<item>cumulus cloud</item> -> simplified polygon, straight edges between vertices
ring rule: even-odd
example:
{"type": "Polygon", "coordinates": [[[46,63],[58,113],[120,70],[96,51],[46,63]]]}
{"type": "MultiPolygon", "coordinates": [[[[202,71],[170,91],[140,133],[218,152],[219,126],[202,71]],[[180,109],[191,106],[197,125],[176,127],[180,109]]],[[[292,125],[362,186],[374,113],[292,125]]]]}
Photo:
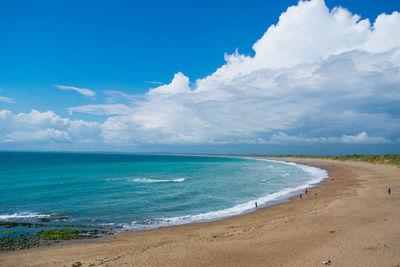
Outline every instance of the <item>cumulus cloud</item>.
{"type": "Polygon", "coordinates": [[[79,88],[71,86],[58,85],[54,85],[55,87],[60,89],[63,90],[70,90],[78,92],[78,93],[87,97],[93,97],[95,96],[95,92],[92,91],[92,90],[84,88],[79,88]]]}
{"type": "Polygon", "coordinates": [[[55,129],[49,128],[47,128],[47,129],[35,131],[36,132],[26,132],[16,131],[6,135],[6,139],[3,141],[8,142],[17,142],[24,143],[48,141],[54,140],[55,141],[61,142],[66,141],[68,141],[72,138],[66,132],[55,129]]]}
{"type": "MultiPolygon", "coordinates": [[[[281,132],[301,132],[305,138],[299,138],[297,142],[309,142],[316,139],[321,141],[321,136],[339,136],[347,132],[368,132],[378,136],[398,136],[400,127],[398,108],[400,97],[400,45],[398,36],[400,27],[400,15],[397,11],[390,15],[381,14],[372,25],[368,19],[363,19],[340,7],[329,10],[322,0],[311,1],[300,1],[298,5],[290,7],[281,15],[277,24],[270,26],[261,39],[254,44],[255,56],[245,56],[237,52],[225,56],[227,62],[211,75],[197,81],[191,88],[189,78],[180,72],[175,75],[171,83],[150,89],[143,100],[136,102],[129,115],[112,117],[105,122],[106,129],[103,133],[106,139],[151,143],[245,143],[251,140],[276,140],[281,132]]],[[[358,139],[344,137],[335,140],[353,143],[358,139]]]]}
{"type": "Polygon", "coordinates": [[[87,143],[91,140],[90,142],[103,142],[100,138],[101,130],[101,125],[96,122],[88,122],[81,120],[72,120],[60,117],[51,111],[41,112],[33,110],[29,113],[22,113],[14,114],[8,110],[2,110],[0,113],[0,142],[15,143],[53,142],[67,142],[73,144],[87,143]]]}
{"type": "Polygon", "coordinates": [[[189,78],[184,75],[180,72],[179,72],[175,74],[173,79],[171,83],[169,84],[160,86],[156,88],[152,89],[148,92],[149,95],[162,94],[167,94],[172,95],[170,94],[186,93],[190,92],[189,83],[189,78]]]}
{"type": "MultiPolygon", "coordinates": [[[[288,144],[299,143],[306,144],[329,143],[361,144],[390,144],[400,136],[400,119],[399,115],[400,85],[400,13],[380,14],[373,23],[340,7],[329,10],[323,0],[299,1],[299,3],[282,13],[277,24],[269,27],[264,34],[253,46],[254,56],[247,56],[236,52],[225,55],[226,62],[211,75],[193,82],[181,72],[175,74],[171,83],[152,88],[143,96],[135,97],[116,91],[109,91],[109,103],[68,108],[72,112],[81,112],[108,116],[103,123],[92,123],[61,118],[51,112],[12,115],[9,111],[0,111],[0,123],[9,120],[11,130],[2,137],[10,139],[14,131],[20,132],[18,121],[24,121],[27,128],[33,119],[36,128],[23,130],[31,132],[47,129],[63,131],[70,136],[70,142],[87,140],[87,135],[92,140],[116,145],[139,144],[232,144],[247,143],[288,144]],[[71,130],[73,124],[81,124],[86,126],[77,126],[76,130],[71,130]],[[90,131],[83,134],[83,128],[90,131]]],[[[74,87],[63,87],[70,90],[78,89],[74,87]]]]}
{"type": "MultiPolygon", "coordinates": [[[[33,110],[29,113],[12,114],[10,110],[2,110],[0,113],[0,126],[7,130],[0,133],[0,142],[13,143],[35,143],[46,142],[69,143],[100,143],[104,142],[112,144],[119,144],[123,145],[132,141],[128,132],[139,126],[142,120],[149,122],[142,131],[146,134],[151,135],[150,139],[139,135],[136,140],[141,140],[141,143],[197,143],[201,141],[185,132],[183,128],[176,129],[174,136],[175,140],[170,137],[163,139],[158,134],[154,134],[154,127],[159,123],[150,121],[146,118],[137,118],[136,125],[133,125],[134,121],[131,117],[127,116],[125,121],[121,124],[121,117],[114,119],[110,118],[105,123],[101,124],[94,122],[87,122],[80,120],[73,120],[59,117],[51,111],[41,112],[33,110]]],[[[329,143],[362,144],[389,144],[394,142],[384,137],[371,137],[365,132],[353,135],[348,135],[344,134],[339,137],[332,136],[326,137],[290,136],[283,132],[271,135],[268,139],[259,137],[255,139],[250,139],[242,138],[240,143],[255,144],[306,144],[329,143]]],[[[175,110],[177,115],[182,112],[179,108],[175,110]]],[[[196,120],[191,127],[200,123],[196,120]]],[[[173,122],[165,121],[165,126],[173,122]]],[[[213,143],[231,143],[222,141],[213,143]]],[[[150,118],[156,118],[159,116],[150,116],[150,118]]],[[[177,126],[172,124],[171,129],[177,126]]],[[[159,118],[163,122],[165,118],[159,118]]],[[[395,142],[399,142],[398,138],[395,142]]]]}

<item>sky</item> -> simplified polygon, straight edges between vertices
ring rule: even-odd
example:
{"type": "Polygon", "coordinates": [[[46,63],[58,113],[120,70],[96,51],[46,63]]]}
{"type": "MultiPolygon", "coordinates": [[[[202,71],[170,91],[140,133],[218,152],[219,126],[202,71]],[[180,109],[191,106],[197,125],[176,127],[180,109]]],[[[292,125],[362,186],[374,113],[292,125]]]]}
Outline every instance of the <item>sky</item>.
{"type": "Polygon", "coordinates": [[[255,154],[306,154],[399,153],[400,141],[400,6],[397,0],[365,1],[350,0],[272,1],[253,0],[241,1],[13,1],[2,0],[0,6],[0,150],[151,152],[255,154]]]}

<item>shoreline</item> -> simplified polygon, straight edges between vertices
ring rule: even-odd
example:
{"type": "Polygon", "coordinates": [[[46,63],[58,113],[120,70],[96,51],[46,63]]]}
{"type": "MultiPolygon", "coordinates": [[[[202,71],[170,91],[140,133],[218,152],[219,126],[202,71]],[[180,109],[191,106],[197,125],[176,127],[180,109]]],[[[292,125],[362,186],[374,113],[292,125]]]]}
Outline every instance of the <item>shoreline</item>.
{"type": "MultiPolygon", "coordinates": [[[[286,161],[279,158],[275,158],[262,156],[228,155],[204,155],[200,154],[190,155],[174,155],[172,156],[195,157],[199,157],[234,158],[254,161],[255,160],[293,166],[308,173],[308,179],[302,184],[286,188],[282,188],[277,191],[263,195],[251,200],[218,210],[205,211],[201,213],[192,215],[184,215],[176,217],[168,217],[156,218],[155,221],[161,222],[157,224],[144,224],[135,228],[125,227],[125,230],[123,226],[106,228],[101,227],[99,228],[94,225],[87,224],[83,227],[90,227],[96,230],[95,236],[100,235],[97,233],[106,232],[97,237],[83,237],[78,239],[66,240],[54,240],[52,244],[33,246],[22,248],[25,249],[31,249],[37,247],[44,247],[57,246],[72,243],[93,242],[108,239],[113,235],[118,235],[122,233],[134,232],[146,230],[150,230],[167,227],[195,223],[210,222],[251,213],[257,210],[289,201],[292,198],[300,194],[304,194],[304,190],[320,186],[324,179],[328,177],[327,171],[313,166],[286,161]],[[259,207],[253,206],[256,201],[259,207]]],[[[39,222],[26,222],[36,227],[41,226],[47,226],[39,222]]],[[[39,214],[38,216],[49,217],[55,215],[39,214]]],[[[68,225],[67,230],[72,226],[74,230],[80,226],[68,225]]],[[[124,224],[128,225],[128,223],[112,223],[111,225],[120,225],[124,224]]],[[[5,223],[16,224],[21,222],[7,221],[5,223]]],[[[54,226],[63,230],[63,225],[54,225],[54,226]]],[[[29,213],[28,216],[35,215],[35,213],[29,213]]],[[[13,250],[3,250],[0,253],[13,250]]],[[[15,213],[11,216],[20,214],[15,213]]]]}
{"type": "MultiPolygon", "coordinates": [[[[99,226],[83,223],[87,227],[93,228],[100,232],[106,232],[106,234],[101,234],[100,237],[65,240],[55,240],[54,244],[50,244],[36,247],[45,247],[77,242],[92,242],[99,240],[108,239],[110,235],[117,235],[123,233],[155,229],[165,227],[188,224],[195,223],[208,222],[220,220],[235,216],[239,216],[253,212],[258,209],[264,208],[281,203],[289,201],[293,197],[304,192],[305,188],[313,188],[321,185],[322,181],[328,177],[327,171],[313,166],[301,164],[285,161],[279,158],[275,158],[262,156],[228,155],[205,155],[199,154],[189,155],[191,154],[178,155],[172,154],[172,156],[193,157],[199,157],[232,158],[247,160],[255,160],[294,166],[308,173],[308,179],[302,184],[291,186],[293,187],[282,188],[277,191],[260,196],[254,199],[238,203],[233,206],[222,208],[218,210],[204,211],[197,214],[172,217],[166,217],[155,218],[154,221],[159,221],[159,224],[147,224],[139,225],[135,228],[125,227],[121,225],[129,225],[129,223],[110,223],[107,225],[120,225],[115,227],[105,228],[99,226]],[[254,208],[254,202],[258,202],[258,208],[254,208]]],[[[35,226],[47,226],[40,223],[42,222],[27,222],[27,224],[31,224],[35,226]]],[[[47,218],[55,215],[43,214],[37,214],[36,217],[42,216],[47,218]]],[[[7,221],[4,223],[16,224],[21,223],[18,221],[7,221]]],[[[73,227],[73,230],[79,226],[70,225],[65,228],[73,227]]],[[[63,225],[55,225],[55,227],[62,229],[63,225]]],[[[35,214],[26,212],[28,217],[35,214]]],[[[24,249],[30,249],[37,246],[32,246],[24,249]]],[[[16,213],[8,216],[20,215],[16,213]]]]}
{"type": "MultiPolygon", "coordinates": [[[[105,240],[86,243],[73,243],[60,246],[9,252],[0,255],[0,265],[4,266],[27,265],[31,266],[56,265],[70,265],[80,261],[84,266],[105,264],[110,265],[206,265],[271,265],[275,266],[290,265],[308,266],[321,265],[323,260],[331,259],[333,264],[352,265],[394,266],[400,263],[400,253],[399,232],[399,215],[387,213],[387,209],[398,211],[400,196],[396,194],[400,187],[400,182],[394,178],[400,174],[400,169],[392,166],[318,159],[276,158],[281,161],[288,161],[308,165],[327,170],[331,179],[325,179],[320,183],[324,186],[313,187],[308,195],[303,195],[303,200],[293,196],[289,201],[265,207],[253,212],[208,222],[200,222],[135,232],[122,233],[105,240]],[[359,215],[363,215],[365,220],[361,220],[361,226],[373,226],[373,230],[382,228],[383,238],[366,242],[366,237],[378,234],[370,231],[362,232],[352,242],[346,237],[359,228],[354,226],[360,223],[359,215]],[[388,200],[383,182],[392,182],[393,194],[388,200]],[[366,201],[378,207],[375,213],[360,207],[366,201]],[[349,243],[362,243],[362,249],[350,253],[352,247],[349,243]],[[365,195],[369,196],[370,191],[379,192],[379,197],[372,202],[365,195]],[[387,181],[373,181],[385,175],[387,181]],[[383,212],[387,218],[379,218],[378,214],[383,212]],[[317,193],[317,199],[312,198],[312,193],[317,193]],[[333,218],[327,210],[335,212],[333,218]],[[358,215],[354,218],[354,209],[358,215]],[[333,248],[331,242],[337,243],[333,248]],[[376,191],[377,186],[383,187],[376,191]]],[[[261,159],[275,159],[270,157],[250,157],[261,159]]]]}
{"type": "MultiPolygon", "coordinates": [[[[296,197],[300,192],[304,192],[305,188],[312,188],[322,186],[322,182],[330,176],[326,170],[306,164],[295,163],[296,167],[310,174],[310,180],[305,181],[305,184],[302,184],[294,188],[285,188],[270,194],[248,201],[252,203],[257,200],[258,205],[257,209],[253,207],[234,214],[227,215],[223,216],[224,215],[205,219],[194,219],[190,221],[179,222],[175,224],[170,224],[151,226],[147,228],[132,230],[121,231],[116,233],[116,235],[123,233],[135,232],[147,230],[152,230],[166,227],[177,226],[196,223],[212,222],[226,219],[231,217],[240,216],[255,212],[257,210],[265,208],[290,201],[291,199],[296,197]],[[264,203],[260,203],[262,199],[283,191],[284,190],[289,190],[290,192],[279,195],[270,200],[268,200],[264,203]],[[304,167],[308,168],[312,168],[318,171],[323,171],[319,175],[326,176],[325,178],[317,177],[309,170],[305,170],[304,167]]],[[[293,164],[293,161],[287,161],[277,158],[262,156],[252,156],[218,155],[210,155],[196,154],[192,155],[188,154],[179,155],[171,154],[175,156],[183,156],[213,157],[236,158],[250,160],[255,160],[275,162],[282,164],[293,164]]],[[[212,213],[218,213],[235,208],[236,207],[245,204],[249,202],[243,202],[234,206],[215,211],[209,211],[194,215],[187,215],[181,217],[193,217],[205,215],[212,213]]],[[[169,217],[161,219],[164,220],[175,219],[180,217],[169,217]]]]}

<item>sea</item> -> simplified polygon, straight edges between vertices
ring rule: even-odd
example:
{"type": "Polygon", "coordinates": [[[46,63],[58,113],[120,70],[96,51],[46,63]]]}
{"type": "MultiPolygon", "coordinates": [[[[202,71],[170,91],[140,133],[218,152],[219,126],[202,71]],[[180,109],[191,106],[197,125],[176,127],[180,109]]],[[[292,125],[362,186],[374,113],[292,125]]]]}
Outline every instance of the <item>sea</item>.
{"type": "Polygon", "coordinates": [[[124,231],[134,231],[195,222],[209,221],[251,212],[255,210],[255,200],[260,208],[287,200],[305,189],[318,184],[328,174],[325,170],[298,164],[276,161],[247,158],[202,156],[127,154],[81,153],[0,152],[0,222],[20,222],[37,223],[35,231],[41,230],[40,222],[50,222],[53,226],[59,224],[76,226],[83,225],[111,229],[116,233],[124,231]]]}

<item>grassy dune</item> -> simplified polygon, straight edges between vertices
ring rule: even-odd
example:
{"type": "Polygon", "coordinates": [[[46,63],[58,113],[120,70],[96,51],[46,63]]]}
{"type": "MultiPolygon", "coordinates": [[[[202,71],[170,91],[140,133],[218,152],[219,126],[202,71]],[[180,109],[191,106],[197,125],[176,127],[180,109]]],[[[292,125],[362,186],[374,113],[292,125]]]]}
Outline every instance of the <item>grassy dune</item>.
{"type": "Polygon", "coordinates": [[[293,156],[291,157],[302,158],[314,158],[329,159],[345,161],[352,161],[367,162],[375,164],[389,164],[394,165],[400,167],[400,155],[396,154],[378,155],[362,155],[352,154],[354,155],[336,156],[311,156],[303,155],[293,156]]]}

